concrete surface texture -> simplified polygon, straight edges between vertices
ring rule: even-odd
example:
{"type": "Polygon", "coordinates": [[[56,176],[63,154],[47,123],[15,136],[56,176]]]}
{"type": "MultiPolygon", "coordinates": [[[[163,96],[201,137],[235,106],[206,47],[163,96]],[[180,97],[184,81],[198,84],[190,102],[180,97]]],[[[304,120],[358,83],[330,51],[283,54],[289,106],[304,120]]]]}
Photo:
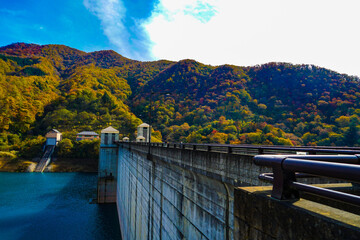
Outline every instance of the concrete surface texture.
{"type": "Polygon", "coordinates": [[[359,215],[312,201],[303,199],[296,201],[277,201],[268,196],[272,186],[257,179],[260,173],[271,172],[272,169],[256,166],[253,162],[252,156],[228,153],[192,150],[180,148],[154,147],[149,148],[143,144],[125,144],[121,143],[116,147],[103,146],[100,152],[99,174],[100,192],[109,200],[103,202],[116,201],[122,235],[123,239],[358,239],[360,226],[359,215]],[[105,193],[104,186],[104,178],[109,176],[108,172],[112,173],[113,179],[111,191],[105,193]]]}
{"type": "Polygon", "coordinates": [[[160,160],[155,157],[149,161],[146,154],[119,148],[119,157],[117,202],[122,234],[125,239],[233,239],[233,234],[233,187],[225,183],[160,160]]]}

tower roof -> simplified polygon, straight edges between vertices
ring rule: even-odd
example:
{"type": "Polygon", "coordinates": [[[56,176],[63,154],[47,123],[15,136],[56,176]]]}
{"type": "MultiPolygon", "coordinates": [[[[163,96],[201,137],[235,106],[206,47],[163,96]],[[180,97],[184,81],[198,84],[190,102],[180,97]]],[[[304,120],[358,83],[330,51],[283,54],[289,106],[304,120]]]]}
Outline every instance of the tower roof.
{"type": "Polygon", "coordinates": [[[52,132],[59,133],[61,132],[57,131],[59,130],[53,129],[48,132],[48,133],[52,132]]]}
{"type": "Polygon", "coordinates": [[[146,123],[143,123],[138,126],[139,127],[149,127],[150,125],[146,123]]]}
{"type": "Polygon", "coordinates": [[[106,128],[101,131],[101,133],[119,133],[119,131],[110,126],[106,128]]]}

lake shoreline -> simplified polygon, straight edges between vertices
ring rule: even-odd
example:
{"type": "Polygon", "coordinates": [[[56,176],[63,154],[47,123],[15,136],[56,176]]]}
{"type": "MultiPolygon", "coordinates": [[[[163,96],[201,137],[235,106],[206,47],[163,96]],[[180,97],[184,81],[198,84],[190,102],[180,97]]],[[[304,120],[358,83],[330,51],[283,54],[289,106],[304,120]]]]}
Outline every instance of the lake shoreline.
{"type": "MultiPolygon", "coordinates": [[[[61,158],[54,158],[44,172],[80,172],[93,173],[97,173],[98,167],[98,159],[83,159],[61,158]]],[[[0,158],[0,172],[33,172],[39,160],[37,159],[28,160],[28,159],[17,159],[0,158]]]]}

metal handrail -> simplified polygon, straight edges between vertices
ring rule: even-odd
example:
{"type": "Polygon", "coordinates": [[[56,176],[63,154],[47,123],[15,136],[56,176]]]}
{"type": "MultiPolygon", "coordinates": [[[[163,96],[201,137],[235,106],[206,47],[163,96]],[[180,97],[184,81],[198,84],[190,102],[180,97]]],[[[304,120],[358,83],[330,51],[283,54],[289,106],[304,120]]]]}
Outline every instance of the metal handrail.
{"type": "Polygon", "coordinates": [[[313,156],[293,156],[265,155],[259,155],[254,157],[255,164],[274,168],[272,173],[259,174],[259,179],[271,182],[273,183],[272,197],[281,200],[286,200],[299,198],[299,191],[303,191],[329,198],[360,206],[360,196],[314,186],[297,182],[296,180],[298,172],[317,176],[326,177],[350,181],[351,182],[360,182],[360,156],[356,155],[350,156],[346,155],[340,156],[329,156],[325,155],[321,156],[317,155],[313,156]]]}
{"type": "MultiPolygon", "coordinates": [[[[173,143],[150,143],[151,146],[161,148],[169,148],[184,151],[197,151],[220,152],[228,154],[235,154],[242,149],[246,152],[241,154],[251,155],[249,153],[263,154],[267,150],[276,151],[280,155],[258,155],[254,157],[255,164],[274,168],[272,174],[264,173],[258,177],[263,180],[273,182],[272,197],[283,200],[288,199],[295,199],[299,198],[299,191],[304,191],[315,194],[353,204],[360,206],[360,197],[355,195],[317,187],[297,182],[296,179],[302,177],[312,177],[317,176],[341,179],[356,182],[360,182],[360,148],[318,147],[294,147],[272,146],[246,145],[214,144],[173,143]],[[310,153],[313,155],[284,155],[285,152],[303,152],[310,153]],[[319,153],[322,154],[334,154],[332,155],[315,155],[319,153]]],[[[148,146],[149,143],[129,142],[123,142],[119,141],[117,144],[132,146],[148,146]]]]}
{"type": "MultiPolygon", "coordinates": [[[[236,153],[243,150],[247,153],[241,152],[241,154],[253,155],[263,154],[269,151],[272,153],[276,152],[280,153],[293,152],[293,153],[300,152],[304,152],[310,155],[323,154],[342,154],[351,155],[360,154],[360,148],[353,148],[345,147],[341,148],[337,147],[309,147],[303,146],[299,147],[279,146],[250,145],[244,145],[222,144],[208,144],[186,143],[150,143],[150,146],[157,147],[167,148],[182,149],[202,151],[216,152],[238,154],[236,153]]],[[[118,141],[117,144],[126,144],[141,145],[148,146],[149,143],[139,142],[126,142],[118,141]]]]}

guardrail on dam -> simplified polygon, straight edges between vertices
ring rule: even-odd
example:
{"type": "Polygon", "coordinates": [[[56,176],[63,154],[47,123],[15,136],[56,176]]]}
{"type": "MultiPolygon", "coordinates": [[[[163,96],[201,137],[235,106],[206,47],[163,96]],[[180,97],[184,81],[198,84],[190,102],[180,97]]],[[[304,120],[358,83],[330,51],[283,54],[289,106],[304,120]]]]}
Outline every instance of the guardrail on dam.
{"type": "MultiPolygon", "coordinates": [[[[270,197],[272,186],[257,177],[262,173],[273,172],[271,167],[254,165],[253,156],[260,154],[294,154],[298,152],[316,154],[352,154],[358,150],[351,149],[291,148],[248,146],[184,144],[160,144],[152,143],[150,147],[144,143],[115,142],[117,143],[102,144],[100,151],[98,197],[98,202],[116,202],[123,239],[327,239],[358,239],[360,227],[359,207],[354,206],[342,208],[334,205],[328,206],[314,201],[316,197],[303,195],[299,201],[279,201],[270,197]]],[[[330,181],[311,178],[302,181],[306,183],[322,183],[330,181]]],[[[355,188],[351,185],[343,183],[332,186],[350,189],[355,188]]]]}

